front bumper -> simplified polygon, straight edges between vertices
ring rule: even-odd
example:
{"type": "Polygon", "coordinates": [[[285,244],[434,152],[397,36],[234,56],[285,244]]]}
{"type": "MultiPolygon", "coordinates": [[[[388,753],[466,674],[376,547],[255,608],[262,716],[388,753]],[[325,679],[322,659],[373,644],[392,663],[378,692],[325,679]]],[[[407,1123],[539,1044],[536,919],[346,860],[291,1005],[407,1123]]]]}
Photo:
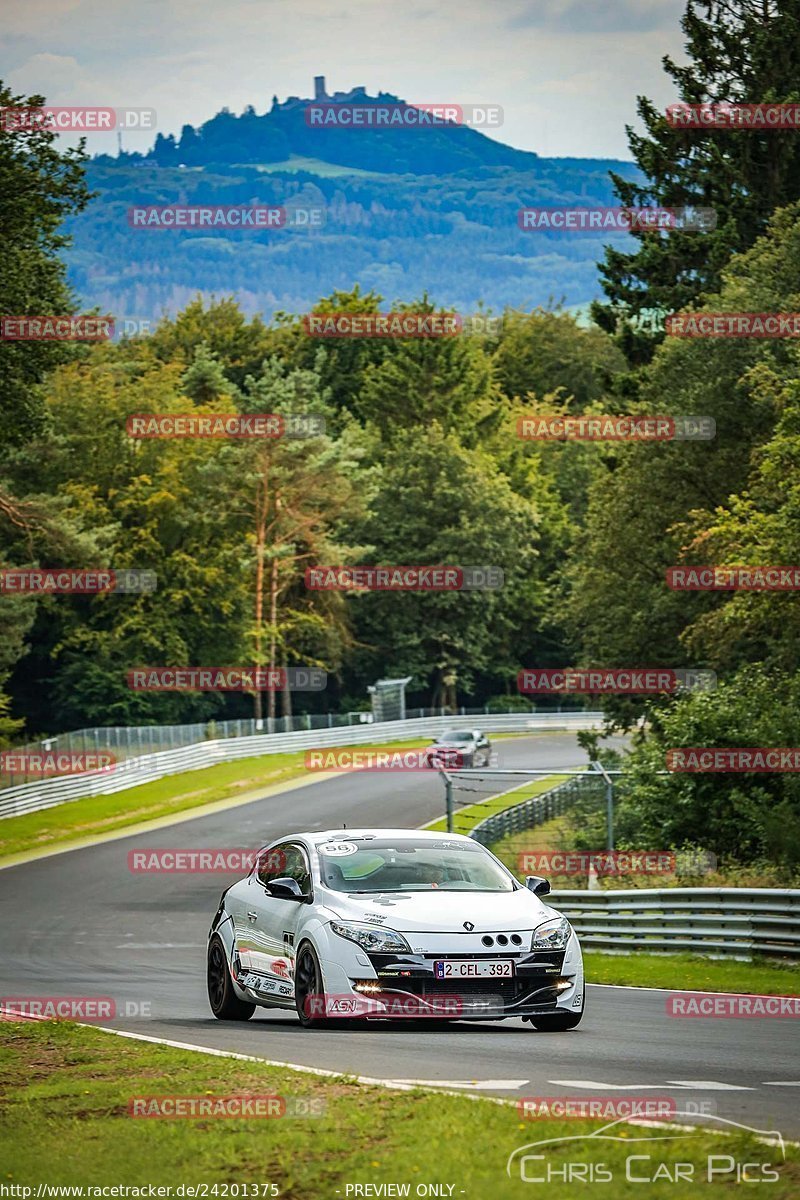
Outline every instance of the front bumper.
{"type": "MultiPolygon", "coordinates": [[[[375,973],[375,982],[365,979],[353,982],[354,990],[377,1000],[385,998],[395,1003],[413,999],[422,1017],[429,1010],[429,1016],[468,1020],[500,1019],[513,1016],[520,1017],[556,1011],[561,1001],[574,992],[575,980],[564,975],[565,950],[503,956],[514,961],[515,973],[512,977],[497,978],[437,979],[434,973],[434,962],[448,956],[438,953],[402,955],[371,954],[367,956],[375,973]]],[[[472,961],[497,960],[497,954],[459,954],[459,959],[472,961]]]]}
{"type": "Polygon", "coordinates": [[[453,1020],[497,1020],[514,1017],[523,1018],[559,1011],[578,1011],[583,1008],[584,976],[580,944],[573,930],[565,950],[529,951],[531,930],[509,930],[489,936],[482,928],[468,933],[402,933],[412,946],[408,952],[381,954],[366,951],[353,942],[333,934],[328,926],[321,926],[317,946],[327,994],[342,1006],[329,1014],[374,1017],[440,1017],[453,1020]],[[438,980],[433,969],[436,961],[455,960],[512,960],[515,973],[510,977],[486,977],[438,980]]]}

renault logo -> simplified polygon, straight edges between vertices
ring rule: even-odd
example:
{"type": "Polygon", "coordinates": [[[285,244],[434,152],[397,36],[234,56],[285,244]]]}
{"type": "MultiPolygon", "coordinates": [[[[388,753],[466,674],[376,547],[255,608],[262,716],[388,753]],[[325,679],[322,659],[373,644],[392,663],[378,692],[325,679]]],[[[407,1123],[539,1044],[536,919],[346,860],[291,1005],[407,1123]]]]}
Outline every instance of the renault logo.
{"type": "Polygon", "coordinates": [[[470,932],[474,930],[475,927],[473,923],[467,921],[463,923],[464,929],[470,932]]]}

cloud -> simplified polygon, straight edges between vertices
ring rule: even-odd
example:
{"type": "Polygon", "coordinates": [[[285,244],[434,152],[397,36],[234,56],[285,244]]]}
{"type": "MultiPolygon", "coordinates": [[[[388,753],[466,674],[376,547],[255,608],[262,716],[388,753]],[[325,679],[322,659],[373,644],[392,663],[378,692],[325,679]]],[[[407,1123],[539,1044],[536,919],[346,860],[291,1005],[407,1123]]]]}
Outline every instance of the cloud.
{"type": "Polygon", "coordinates": [[[675,28],[685,9],[685,0],[617,0],[607,5],[599,0],[548,0],[544,4],[537,0],[533,4],[526,0],[517,13],[509,17],[506,23],[508,28],[514,30],[535,28],[578,35],[603,33],[632,32],[642,33],[675,28]]]}
{"type": "Polygon", "coordinates": [[[82,71],[75,57],[43,52],[31,56],[22,64],[8,73],[7,82],[12,89],[29,94],[39,93],[44,94],[51,100],[63,100],[65,92],[69,93],[67,99],[81,91],[82,82],[82,71]]]}
{"type": "MultiPolygon", "coordinates": [[[[272,96],[311,95],[313,75],[325,74],[330,92],[363,83],[371,93],[385,89],[414,102],[496,103],[505,109],[505,125],[495,136],[521,148],[568,156],[628,156],[623,124],[635,118],[635,96],[642,92],[665,104],[674,97],[659,65],[664,52],[680,57],[682,0],[618,0],[606,7],[600,0],[494,0],[459,0],[458,5],[439,5],[427,0],[405,0],[402,5],[331,4],[329,0],[227,0],[223,11],[192,0],[42,0],[5,0],[4,39],[0,38],[0,74],[21,91],[41,90],[53,104],[145,106],[156,110],[160,132],[179,132],[184,123],[200,124],[225,105],[235,113],[252,103],[258,113],[270,108],[272,96]],[[541,121],[531,122],[531,105],[547,110],[546,139],[541,121]]],[[[153,139],[132,133],[124,140],[127,149],[146,149],[153,139]]],[[[108,139],[98,135],[88,140],[91,152],[108,151],[108,139]]]]}

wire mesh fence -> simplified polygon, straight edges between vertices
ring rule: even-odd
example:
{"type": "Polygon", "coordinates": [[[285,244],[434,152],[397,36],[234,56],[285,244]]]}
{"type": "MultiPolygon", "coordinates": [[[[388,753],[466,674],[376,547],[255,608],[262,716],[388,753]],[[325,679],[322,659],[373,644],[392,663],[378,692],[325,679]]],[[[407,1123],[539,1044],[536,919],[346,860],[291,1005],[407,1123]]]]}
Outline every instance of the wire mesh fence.
{"type": "MultiPolygon", "coordinates": [[[[40,781],[43,776],[58,775],[63,771],[30,766],[31,761],[50,760],[59,755],[110,754],[115,762],[178,749],[205,742],[318,731],[351,727],[360,730],[374,723],[373,713],[366,711],[349,711],[341,713],[300,713],[286,717],[226,720],[170,725],[122,726],[92,727],[57,735],[10,749],[0,764],[0,790],[40,781]]],[[[405,721],[450,717],[456,726],[465,720],[479,724],[488,718],[501,716],[524,717],[517,707],[503,711],[498,705],[480,707],[462,707],[457,712],[448,708],[418,708],[406,710],[405,721]]],[[[547,717],[560,713],[581,714],[584,708],[566,705],[562,707],[549,707],[540,714],[547,717]]],[[[532,706],[529,715],[536,715],[532,706]]]]}
{"type": "MultiPolygon", "coordinates": [[[[554,887],[596,890],[645,889],[660,886],[695,886],[717,870],[716,854],[698,846],[660,849],[629,847],[614,849],[615,806],[623,801],[632,783],[619,768],[605,769],[593,763],[585,770],[571,770],[568,778],[539,769],[529,771],[537,780],[497,793],[498,780],[507,772],[494,770],[483,775],[480,771],[449,775],[451,830],[470,836],[492,850],[517,876],[538,875],[547,877],[554,887]]],[[[523,768],[507,774],[526,775],[523,768]]]]}
{"type": "Polygon", "coordinates": [[[568,811],[590,806],[599,813],[604,802],[604,780],[593,772],[585,772],[553,785],[553,779],[545,779],[513,789],[510,793],[479,802],[480,807],[488,812],[475,824],[474,817],[478,815],[473,804],[470,810],[457,810],[454,816],[454,832],[464,832],[485,846],[492,846],[507,838],[511,838],[563,815],[568,811]]]}

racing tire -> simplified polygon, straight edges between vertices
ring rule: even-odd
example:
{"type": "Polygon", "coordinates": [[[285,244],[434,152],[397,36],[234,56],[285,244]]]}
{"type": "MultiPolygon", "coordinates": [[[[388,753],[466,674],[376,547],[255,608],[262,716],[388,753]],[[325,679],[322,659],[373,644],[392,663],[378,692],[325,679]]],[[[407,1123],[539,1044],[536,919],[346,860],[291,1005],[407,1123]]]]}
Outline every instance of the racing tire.
{"type": "Polygon", "coordinates": [[[218,1020],[233,1020],[244,1021],[249,1019],[255,1011],[256,1005],[239,999],[234,991],[225,948],[221,939],[216,933],[209,942],[207,961],[207,987],[209,1003],[213,1014],[218,1020]]]}
{"type": "Polygon", "coordinates": [[[317,955],[310,943],[306,942],[301,947],[297,957],[295,973],[295,1005],[301,1025],[305,1028],[324,1028],[331,1023],[324,1017],[315,1014],[309,1003],[309,996],[324,997],[324,984],[321,967],[317,955]],[[308,1011],[310,1006],[313,1012],[308,1011]]]}

